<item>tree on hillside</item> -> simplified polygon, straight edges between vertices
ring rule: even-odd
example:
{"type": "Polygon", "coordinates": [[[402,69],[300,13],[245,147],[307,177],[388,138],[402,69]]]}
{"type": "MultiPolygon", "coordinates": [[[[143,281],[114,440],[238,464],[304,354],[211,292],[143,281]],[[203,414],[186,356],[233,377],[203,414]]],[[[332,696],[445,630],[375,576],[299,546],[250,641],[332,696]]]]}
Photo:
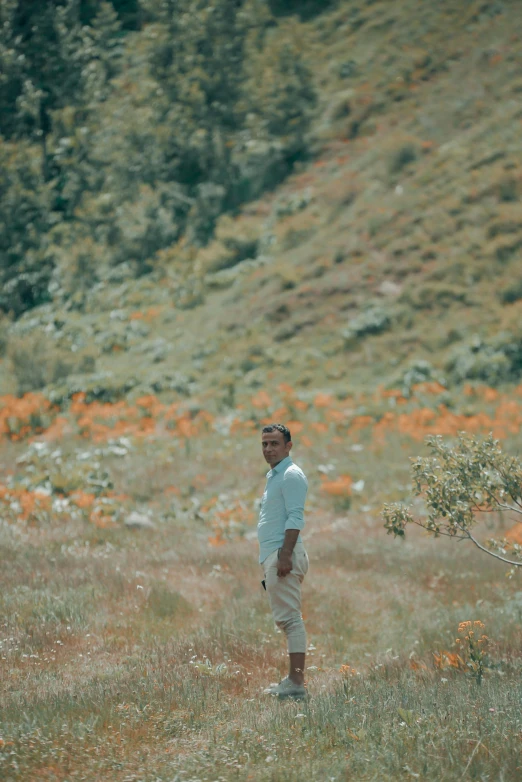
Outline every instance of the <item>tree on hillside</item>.
{"type": "Polygon", "coordinates": [[[95,82],[98,92],[117,71],[117,63],[122,53],[120,40],[121,24],[111,3],[100,2],[90,28],[81,24],[81,0],[41,0],[37,3],[27,3],[22,0],[4,0],[0,8],[0,25],[2,32],[0,47],[0,134],[6,138],[30,138],[42,144],[42,171],[46,180],[53,175],[48,166],[47,140],[53,125],[53,113],[67,106],[84,106],[87,100],[96,95],[95,82]]]}
{"type": "Polygon", "coordinates": [[[295,145],[296,136],[302,138],[309,124],[316,97],[311,77],[296,46],[280,37],[273,41],[268,33],[274,22],[262,0],[216,0],[210,4],[201,0],[149,0],[148,7],[160,22],[159,35],[150,56],[151,71],[164,92],[164,99],[158,101],[158,121],[172,127],[167,157],[170,162],[170,177],[187,188],[187,195],[196,199],[196,205],[192,212],[192,234],[194,239],[203,243],[211,236],[215,220],[220,213],[234,208],[243,200],[258,196],[263,189],[280,181],[303,150],[303,145],[295,145]],[[272,146],[258,155],[257,167],[250,150],[261,142],[272,146]],[[277,166],[279,179],[265,176],[273,163],[277,166]]]}
{"type": "Polygon", "coordinates": [[[271,10],[274,15],[298,15],[304,19],[308,19],[317,15],[327,10],[336,4],[337,0],[269,0],[269,5],[271,10]]]}
{"type": "Polygon", "coordinates": [[[15,317],[30,308],[49,300],[48,285],[53,265],[48,253],[48,233],[53,223],[51,209],[53,195],[51,186],[43,181],[40,168],[40,157],[36,148],[27,142],[5,143],[0,140],[0,311],[12,313],[15,317]]]}
{"type": "MultiPolygon", "coordinates": [[[[203,183],[213,183],[222,187],[222,202],[226,200],[234,174],[231,164],[231,153],[234,145],[233,135],[243,125],[245,108],[240,101],[242,84],[245,78],[244,70],[246,22],[239,0],[224,0],[211,4],[197,0],[160,0],[158,14],[162,24],[162,39],[151,55],[151,71],[165,92],[164,119],[173,129],[172,152],[177,164],[172,174],[174,179],[192,189],[203,183]]],[[[218,204],[218,213],[226,204],[218,204]]]]}
{"type": "Polygon", "coordinates": [[[444,535],[460,541],[469,540],[482,551],[513,567],[522,567],[522,464],[518,458],[504,454],[498,441],[491,435],[483,441],[461,432],[456,445],[445,443],[440,436],[431,436],[425,439],[432,455],[426,458],[418,457],[412,464],[412,482],[414,495],[423,498],[427,509],[427,513],[414,515],[410,509],[401,504],[385,504],[383,512],[387,533],[404,538],[407,524],[415,524],[437,537],[444,535]],[[473,531],[483,514],[510,514],[521,527],[516,526],[504,540],[490,540],[486,546],[478,540],[473,531]]]}
{"type": "Polygon", "coordinates": [[[4,0],[0,6],[0,144],[22,144],[30,151],[31,195],[20,185],[28,176],[12,146],[3,147],[7,167],[14,166],[2,182],[2,198],[15,214],[37,213],[45,262],[24,250],[26,241],[34,241],[31,226],[25,238],[19,234],[19,221],[5,225],[4,245],[17,248],[0,260],[0,285],[16,285],[20,268],[25,276],[13,312],[19,314],[47,297],[48,268],[56,267],[51,283],[54,296],[69,297],[84,269],[89,281],[104,267],[126,262],[136,275],[152,270],[156,252],[185,236],[189,244],[205,244],[212,237],[217,218],[279,183],[308,149],[307,134],[316,100],[311,75],[304,62],[303,47],[291,24],[276,25],[265,0],[140,0],[140,17],[150,23],[142,31],[125,36],[123,11],[138,4],[103,0],[43,0],[33,4],[15,0],[4,0]],[[73,276],[64,269],[72,257],[78,258],[73,276]],[[97,248],[91,260],[97,272],[87,268],[91,248],[97,248]],[[40,262],[44,275],[31,264],[40,262]],[[40,173],[34,168],[39,152],[40,173]]]}
{"type": "Polygon", "coordinates": [[[259,137],[285,139],[287,157],[298,159],[304,153],[306,146],[305,136],[309,126],[311,108],[315,106],[316,96],[310,73],[306,65],[302,44],[297,39],[291,37],[281,40],[268,40],[262,50],[252,54],[249,69],[251,76],[249,84],[249,94],[255,96],[249,106],[249,119],[252,130],[259,137]]]}
{"type": "Polygon", "coordinates": [[[68,104],[81,104],[83,97],[83,70],[91,57],[90,42],[79,20],[79,4],[77,0],[42,0],[37,3],[27,3],[20,0],[5,0],[0,7],[0,23],[2,30],[2,42],[0,48],[0,134],[7,138],[28,137],[41,142],[43,149],[42,161],[44,177],[48,175],[47,169],[46,140],[52,126],[52,111],[68,104]]]}
{"type": "MultiPolygon", "coordinates": [[[[111,0],[111,2],[124,30],[139,30],[145,17],[141,4],[139,0],[111,0]]],[[[80,5],[80,17],[82,24],[90,25],[93,19],[99,11],[104,0],[81,0],[80,5]]]]}
{"type": "Polygon", "coordinates": [[[12,0],[4,0],[0,6],[0,156],[2,160],[2,176],[0,182],[0,202],[2,206],[2,238],[0,242],[0,308],[16,315],[49,298],[48,285],[53,265],[51,244],[48,233],[62,219],[71,219],[80,199],[99,182],[90,160],[88,125],[89,113],[96,113],[100,101],[107,96],[106,86],[117,70],[121,55],[120,34],[121,25],[111,4],[102,1],[89,29],[81,25],[79,0],[46,0],[33,4],[12,0]]]}
{"type": "Polygon", "coordinates": [[[95,47],[95,60],[102,64],[103,72],[98,80],[103,86],[118,73],[121,57],[123,52],[121,35],[122,24],[113,5],[109,2],[102,2],[96,15],[92,20],[90,33],[95,47]]]}

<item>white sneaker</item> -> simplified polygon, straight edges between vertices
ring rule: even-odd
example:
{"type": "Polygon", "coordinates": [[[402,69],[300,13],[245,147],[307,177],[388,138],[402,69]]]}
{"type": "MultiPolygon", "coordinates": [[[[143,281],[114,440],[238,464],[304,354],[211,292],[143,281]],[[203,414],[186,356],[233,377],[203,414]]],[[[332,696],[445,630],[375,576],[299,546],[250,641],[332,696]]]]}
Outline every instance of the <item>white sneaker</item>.
{"type": "Polygon", "coordinates": [[[280,699],[292,698],[295,699],[303,699],[307,697],[307,692],[305,686],[296,684],[286,676],[282,681],[277,684],[270,685],[263,693],[276,696],[280,699]]]}

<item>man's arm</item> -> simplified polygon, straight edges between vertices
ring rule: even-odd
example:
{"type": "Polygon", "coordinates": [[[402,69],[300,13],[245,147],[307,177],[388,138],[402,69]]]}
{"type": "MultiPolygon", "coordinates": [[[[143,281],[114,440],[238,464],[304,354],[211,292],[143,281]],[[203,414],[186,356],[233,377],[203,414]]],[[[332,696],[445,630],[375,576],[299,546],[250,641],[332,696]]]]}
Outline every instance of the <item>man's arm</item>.
{"type": "Polygon", "coordinates": [[[282,490],[287,516],[285,527],[285,536],[283,546],[279,552],[278,569],[278,576],[285,577],[292,570],[292,554],[298,538],[300,530],[304,528],[304,507],[307,491],[307,483],[303,476],[291,471],[284,476],[282,490]]]}
{"type": "Polygon", "coordinates": [[[285,536],[283,546],[279,551],[278,566],[278,570],[277,575],[284,577],[292,570],[292,554],[298,538],[300,530],[296,529],[287,529],[285,532],[285,536]]]}

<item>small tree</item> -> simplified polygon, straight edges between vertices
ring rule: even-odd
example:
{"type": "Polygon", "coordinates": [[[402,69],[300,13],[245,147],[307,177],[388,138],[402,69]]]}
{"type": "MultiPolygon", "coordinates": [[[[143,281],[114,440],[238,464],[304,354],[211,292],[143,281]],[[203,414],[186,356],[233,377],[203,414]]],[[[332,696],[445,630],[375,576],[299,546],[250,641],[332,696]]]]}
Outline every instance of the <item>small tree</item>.
{"type": "Polygon", "coordinates": [[[6,143],[0,138],[0,312],[12,313],[16,318],[26,310],[49,300],[48,284],[53,266],[52,259],[49,255],[47,233],[52,225],[51,209],[52,199],[52,186],[44,181],[41,174],[39,153],[36,147],[26,142],[6,143]]]}
{"type": "Polygon", "coordinates": [[[281,139],[284,143],[286,158],[297,159],[303,155],[307,145],[305,139],[317,101],[311,73],[306,64],[306,54],[304,42],[288,31],[286,35],[280,36],[276,39],[268,39],[262,49],[251,51],[249,91],[249,117],[250,125],[257,138],[274,139],[281,139]]]}
{"type": "Polygon", "coordinates": [[[122,25],[112,4],[108,2],[102,2],[98,12],[92,21],[90,35],[94,45],[91,51],[92,58],[88,66],[88,76],[84,68],[84,79],[94,82],[93,97],[98,100],[103,99],[108,91],[108,82],[118,73],[123,52],[122,31],[122,25]]]}
{"type": "Polygon", "coordinates": [[[522,546],[514,541],[490,539],[485,546],[475,537],[473,530],[483,514],[493,513],[497,514],[512,513],[522,525],[522,464],[518,458],[504,454],[498,441],[491,435],[484,440],[459,432],[457,445],[452,445],[444,442],[440,436],[431,436],[425,439],[432,455],[426,458],[420,457],[412,462],[412,481],[414,494],[424,499],[427,509],[426,514],[415,517],[409,508],[401,504],[386,504],[382,512],[388,534],[404,537],[407,524],[415,524],[437,537],[444,535],[460,540],[469,540],[482,551],[512,566],[522,567],[522,546]]]}
{"type": "Polygon", "coordinates": [[[0,5],[0,133],[7,138],[27,137],[42,144],[42,168],[44,177],[48,180],[46,141],[52,127],[52,112],[66,105],[80,103],[83,95],[83,70],[91,58],[91,43],[79,20],[79,0],[43,0],[37,3],[24,3],[19,0],[5,0],[0,5]]]}

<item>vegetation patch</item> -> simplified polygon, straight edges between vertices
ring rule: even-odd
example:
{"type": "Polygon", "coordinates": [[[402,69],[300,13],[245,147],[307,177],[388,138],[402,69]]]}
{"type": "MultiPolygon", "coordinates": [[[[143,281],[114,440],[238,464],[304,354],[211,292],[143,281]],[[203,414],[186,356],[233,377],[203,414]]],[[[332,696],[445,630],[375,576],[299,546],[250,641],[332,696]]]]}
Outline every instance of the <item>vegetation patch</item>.
{"type": "Polygon", "coordinates": [[[498,334],[492,338],[484,340],[477,336],[471,342],[466,345],[455,347],[447,365],[447,370],[451,378],[458,383],[467,379],[484,381],[494,386],[518,379],[522,370],[522,347],[520,337],[511,331],[498,334]]]}

